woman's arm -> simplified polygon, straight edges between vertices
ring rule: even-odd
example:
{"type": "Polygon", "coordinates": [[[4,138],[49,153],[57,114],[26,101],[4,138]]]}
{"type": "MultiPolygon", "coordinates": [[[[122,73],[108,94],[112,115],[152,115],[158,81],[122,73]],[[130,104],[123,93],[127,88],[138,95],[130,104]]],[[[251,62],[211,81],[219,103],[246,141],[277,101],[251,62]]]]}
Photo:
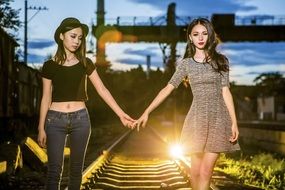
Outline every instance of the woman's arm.
{"type": "Polygon", "coordinates": [[[94,70],[90,76],[89,74],[89,78],[96,90],[100,96],[109,106],[116,114],[120,119],[122,122],[124,126],[130,127],[130,124],[135,121],[123,111],[119,106],[109,91],[105,86],[99,76],[96,70],[94,70]]]}
{"type": "Polygon", "coordinates": [[[51,104],[51,99],[52,87],[51,80],[44,78],[42,78],[42,82],[43,86],[42,96],[40,108],[40,113],[38,129],[38,142],[41,147],[45,147],[46,143],[46,136],[44,128],[45,121],[47,112],[51,104]]]}
{"type": "Polygon", "coordinates": [[[228,86],[224,86],[222,89],[223,98],[224,100],[230,115],[232,123],[232,135],[230,139],[231,142],[233,142],[237,140],[239,135],[239,133],[238,129],[236,116],[235,111],[232,95],[228,86]]]}
{"type": "Polygon", "coordinates": [[[174,89],[174,86],[170,84],[167,84],[158,94],[151,103],[145,111],[144,113],[149,114],[165,100],[174,89]]]}
{"type": "Polygon", "coordinates": [[[138,120],[133,127],[135,127],[136,124],[138,131],[141,124],[144,128],[148,119],[148,115],[157,107],[165,100],[174,89],[174,86],[171,84],[167,84],[158,94],[147,108],[144,112],[143,114],[138,120]]]}

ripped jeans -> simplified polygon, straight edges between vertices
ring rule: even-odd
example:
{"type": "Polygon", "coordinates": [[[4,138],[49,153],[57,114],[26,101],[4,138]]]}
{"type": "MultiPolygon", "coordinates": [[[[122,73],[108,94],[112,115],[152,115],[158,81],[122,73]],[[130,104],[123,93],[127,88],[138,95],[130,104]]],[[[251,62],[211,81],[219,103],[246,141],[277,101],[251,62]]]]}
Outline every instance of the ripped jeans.
{"type": "Polygon", "coordinates": [[[60,184],[63,167],[64,155],[64,148],[66,140],[67,135],[69,135],[70,145],[69,175],[68,190],[79,190],[81,185],[82,177],[82,173],[84,162],[86,150],[89,139],[91,132],[91,126],[88,112],[86,108],[80,110],[72,112],[61,112],[50,110],[47,113],[45,124],[45,129],[47,137],[47,145],[48,167],[46,190],[56,190],[60,189],[60,184]]]}

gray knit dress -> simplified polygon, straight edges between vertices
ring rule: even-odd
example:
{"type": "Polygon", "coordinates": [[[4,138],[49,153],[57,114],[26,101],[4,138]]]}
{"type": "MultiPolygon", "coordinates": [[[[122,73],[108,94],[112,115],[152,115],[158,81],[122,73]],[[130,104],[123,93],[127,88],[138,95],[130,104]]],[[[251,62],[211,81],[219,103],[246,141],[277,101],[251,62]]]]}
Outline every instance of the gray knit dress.
{"type": "Polygon", "coordinates": [[[188,154],[202,152],[213,152],[217,153],[224,152],[228,152],[240,150],[240,147],[238,143],[233,143],[229,142],[232,133],[231,130],[231,119],[227,108],[223,98],[222,91],[222,86],[229,86],[229,72],[222,72],[222,75],[214,70],[210,64],[206,63],[200,63],[196,62],[191,58],[186,58],[177,63],[176,71],[168,83],[177,88],[184,78],[188,76],[193,96],[193,100],[189,111],[185,119],[180,140],[185,152],[188,154]]]}

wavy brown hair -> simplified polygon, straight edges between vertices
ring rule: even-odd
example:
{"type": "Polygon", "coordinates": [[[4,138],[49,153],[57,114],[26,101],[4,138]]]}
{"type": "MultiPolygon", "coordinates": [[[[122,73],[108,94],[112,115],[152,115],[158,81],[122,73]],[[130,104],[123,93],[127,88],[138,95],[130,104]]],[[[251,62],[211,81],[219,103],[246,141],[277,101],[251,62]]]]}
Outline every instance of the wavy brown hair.
{"type": "Polygon", "coordinates": [[[208,35],[208,39],[205,46],[204,50],[206,55],[205,60],[205,62],[211,64],[214,70],[215,70],[220,73],[222,72],[220,71],[229,71],[228,59],[223,55],[217,52],[216,49],[217,46],[220,42],[214,30],[213,26],[209,20],[204,18],[197,18],[199,19],[194,19],[188,26],[186,34],[187,36],[187,44],[185,53],[183,57],[184,58],[193,58],[196,52],[196,49],[193,43],[192,44],[189,35],[191,34],[192,30],[195,26],[199,24],[204,26],[207,30],[208,35]]]}
{"type": "MultiPolygon", "coordinates": [[[[83,35],[81,39],[81,43],[79,48],[75,51],[75,55],[78,60],[85,66],[86,66],[86,46],[86,35],[88,34],[85,34],[83,29],[81,28],[82,29],[82,33],[83,35]]],[[[60,63],[58,64],[63,65],[66,60],[67,57],[64,49],[63,42],[62,40],[59,40],[57,50],[55,56],[54,55],[55,62],[60,63]]],[[[62,34],[64,34],[66,32],[78,27],[79,26],[75,27],[69,26],[62,30],[62,34]]]]}

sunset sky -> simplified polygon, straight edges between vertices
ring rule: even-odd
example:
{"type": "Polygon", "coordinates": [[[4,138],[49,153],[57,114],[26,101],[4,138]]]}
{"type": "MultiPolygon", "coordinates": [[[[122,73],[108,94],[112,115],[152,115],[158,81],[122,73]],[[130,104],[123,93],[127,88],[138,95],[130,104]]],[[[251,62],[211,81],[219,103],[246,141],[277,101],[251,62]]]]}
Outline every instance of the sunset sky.
{"type": "MultiPolygon", "coordinates": [[[[105,0],[105,18],[107,23],[114,23],[118,16],[131,20],[135,16],[145,18],[165,15],[170,2],[176,2],[176,12],[177,16],[210,16],[214,13],[234,13],[241,16],[250,15],[274,15],[283,18],[283,24],[285,24],[285,2],[281,0],[183,0],[105,0]]],[[[62,20],[66,17],[76,17],[83,22],[90,26],[96,21],[97,1],[93,0],[28,0],[28,6],[47,7],[48,11],[40,11],[28,22],[28,38],[29,42],[28,47],[28,62],[32,65],[37,65],[42,64],[48,55],[54,54],[56,47],[53,36],[55,30],[62,20]]],[[[227,42],[220,45],[218,49],[229,58],[231,65],[230,79],[238,84],[253,84],[253,79],[262,72],[279,72],[285,75],[285,42],[273,42],[275,43],[262,42],[250,43],[252,42],[232,43],[227,42]]],[[[123,43],[121,44],[107,44],[106,50],[107,58],[112,64],[113,69],[125,70],[137,67],[139,63],[145,67],[146,61],[146,55],[151,55],[151,63],[153,70],[158,67],[163,68],[162,59],[162,54],[160,49],[158,43],[123,43]]],[[[13,0],[12,7],[16,9],[21,9],[20,18],[24,22],[24,0],[13,0]]],[[[18,43],[23,47],[24,30],[23,26],[16,36],[20,39],[18,43]]],[[[185,43],[180,43],[177,47],[177,53],[181,56],[184,52],[185,43]]],[[[30,19],[36,12],[35,10],[28,10],[28,18],[30,19]]],[[[87,40],[97,41],[88,35],[87,40]]]]}

